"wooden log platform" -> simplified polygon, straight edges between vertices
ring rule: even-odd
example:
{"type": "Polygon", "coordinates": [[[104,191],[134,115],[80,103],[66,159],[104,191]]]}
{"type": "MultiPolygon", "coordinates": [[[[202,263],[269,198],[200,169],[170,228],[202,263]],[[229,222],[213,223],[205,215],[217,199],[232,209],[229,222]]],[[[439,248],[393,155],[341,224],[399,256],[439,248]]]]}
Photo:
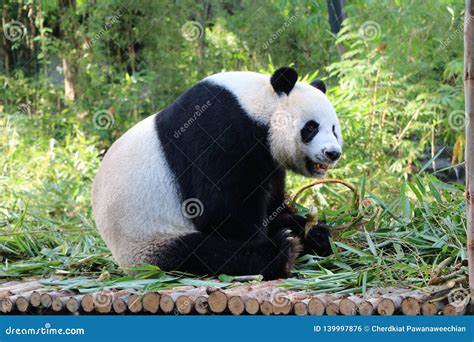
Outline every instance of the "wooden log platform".
{"type": "Polygon", "coordinates": [[[0,315],[15,314],[99,314],[184,315],[347,315],[460,315],[468,314],[469,293],[455,282],[442,285],[429,286],[418,290],[398,288],[372,290],[364,295],[316,294],[304,291],[282,288],[283,280],[242,283],[238,282],[231,286],[220,288],[205,286],[181,286],[158,291],[149,291],[133,289],[106,289],[90,293],[80,293],[76,290],[60,288],[42,284],[40,280],[36,280],[11,281],[0,283],[0,315]]]}

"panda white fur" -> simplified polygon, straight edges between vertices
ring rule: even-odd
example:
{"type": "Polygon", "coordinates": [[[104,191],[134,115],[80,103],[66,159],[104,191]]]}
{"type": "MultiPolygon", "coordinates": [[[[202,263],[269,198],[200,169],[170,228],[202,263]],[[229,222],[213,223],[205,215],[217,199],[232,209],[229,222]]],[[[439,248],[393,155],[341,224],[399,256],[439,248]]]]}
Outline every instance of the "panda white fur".
{"type": "Polygon", "coordinates": [[[331,103],[325,95],[325,85],[317,79],[311,85],[297,82],[297,72],[291,68],[280,68],[271,76],[249,72],[225,72],[205,78],[183,94],[167,108],[137,124],[113,144],[106,154],[94,182],[93,193],[93,209],[97,227],[119,265],[124,269],[146,263],[156,264],[165,270],[177,270],[200,275],[225,273],[234,275],[261,274],[268,279],[288,276],[295,259],[301,251],[329,255],[328,231],[323,224],[304,237],[305,218],[292,213],[285,204],[284,193],[285,170],[289,169],[310,177],[324,176],[327,166],[335,163],[340,158],[342,141],[340,124],[331,103]]]}

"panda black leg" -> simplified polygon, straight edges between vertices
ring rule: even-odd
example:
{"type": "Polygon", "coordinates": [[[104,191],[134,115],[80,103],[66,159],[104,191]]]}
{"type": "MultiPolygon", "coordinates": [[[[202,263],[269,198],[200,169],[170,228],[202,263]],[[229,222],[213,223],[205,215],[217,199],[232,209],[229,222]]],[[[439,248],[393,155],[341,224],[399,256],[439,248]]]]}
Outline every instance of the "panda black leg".
{"type": "Polygon", "coordinates": [[[332,254],[332,250],[330,242],[330,234],[328,226],[325,222],[320,222],[311,228],[307,235],[305,233],[306,219],[302,216],[284,212],[279,215],[269,228],[274,234],[280,230],[290,228],[292,231],[294,236],[298,237],[302,242],[303,246],[302,255],[307,254],[315,254],[321,256],[327,256],[332,254]]]}
{"type": "Polygon", "coordinates": [[[164,244],[160,244],[153,261],[165,271],[175,270],[200,275],[216,275],[220,274],[239,275],[261,274],[266,279],[284,278],[290,276],[296,258],[301,250],[298,238],[292,237],[290,230],[282,230],[270,238],[264,238],[258,241],[250,241],[226,240],[216,235],[207,235],[198,232],[175,238],[164,244]]]}
{"type": "Polygon", "coordinates": [[[304,238],[304,254],[315,254],[321,256],[328,256],[332,254],[332,250],[330,242],[330,234],[328,226],[325,222],[319,222],[315,226],[314,225],[304,238]]]}

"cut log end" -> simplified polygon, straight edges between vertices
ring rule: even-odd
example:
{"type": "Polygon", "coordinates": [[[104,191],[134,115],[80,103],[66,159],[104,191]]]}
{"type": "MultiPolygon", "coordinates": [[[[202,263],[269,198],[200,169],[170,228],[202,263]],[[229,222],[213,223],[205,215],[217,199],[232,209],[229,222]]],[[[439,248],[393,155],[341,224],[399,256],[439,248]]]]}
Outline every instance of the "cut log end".
{"type": "Polygon", "coordinates": [[[139,295],[133,294],[131,294],[128,298],[128,304],[127,302],[128,308],[132,313],[137,313],[141,311],[142,311],[143,307],[142,301],[139,295]]]}
{"type": "Polygon", "coordinates": [[[309,315],[314,315],[319,316],[324,315],[326,308],[326,307],[323,301],[317,298],[313,298],[309,300],[308,305],[308,311],[309,315]]]}
{"type": "Polygon", "coordinates": [[[84,312],[92,312],[94,309],[94,299],[92,295],[91,294],[87,294],[83,296],[81,300],[81,306],[84,312]]]}
{"type": "Polygon", "coordinates": [[[245,306],[244,302],[241,298],[237,296],[232,296],[228,301],[228,305],[227,303],[230,312],[234,315],[240,315],[244,312],[245,308],[245,306]]]}
{"type": "Polygon", "coordinates": [[[27,298],[23,297],[18,297],[15,302],[16,308],[19,312],[27,312],[29,308],[30,304],[27,298]]]}
{"type": "Polygon", "coordinates": [[[273,312],[273,306],[269,301],[265,300],[260,304],[260,310],[263,315],[271,315],[273,312]]]}
{"type": "Polygon", "coordinates": [[[66,308],[69,312],[74,313],[78,312],[80,307],[81,307],[81,303],[78,299],[74,297],[70,297],[67,301],[66,304],[66,308]]]}
{"type": "Polygon", "coordinates": [[[306,304],[302,302],[298,302],[294,304],[294,312],[296,315],[301,316],[308,315],[308,308],[307,304],[306,304]]]}
{"type": "Polygon", "coordinates": [[[207,297],[203,296],[198,296],[196,299],[195,304],[195,308],[196,312],[203,315],[208,313],[209,310],[208,301],[207,297]]]}
{"type": "Polygon", "coordinates": [[[390,316],[394,314],[396,312],[397,308],[396,303],[391,299],[387,298],[383,298],[379,304],[377,310],[379,314],[379,315],[390,316]]]}
{"type": "Polygon", "coordinates": [[[164,294],[162,294],[160,300],[160,310],[165,313],[170,313],[174,310],[175,306],[175,304],[172,297],[168,295],[164,294]]]}
{"type": "Polygon", "coordinates": [[[160,303],[160,295],[154,292],[150,292],[145,294],[142,301],[143,301],[143,310],[150,313],[157,313],[159,309],[160,303]]]}
{"type": "Polygon", "coordinates": [[[219,291],[214,291],[209,294],[208,302],[210,310],[215,313],[220,313],[224,312],[227,307],[227,297],[223,292],[219,291]]]}
{"type": "Polygon", "coordinates": [[[330,302],[326,308],[326,314],[330,316],[334,316],[339,314],[340,312],[340,308],[337,302],[332,302],[331,303],[330,302]]]}
{"type": "Polygon", "coordinates": [[[357,314],[357,307],[356,303],[352,300],[348,298],[343,298],[345,299],[342,299],[339,305],[339,309],[340,313],[346,316],[352,316],[357,314]]]}
{"type": "Polygon", "coordinates": [[[184,295],[180,295],[176,300],[176,303],[175,303],[177,311],[181,314],[188,314],[192,312],[194,305],[194,303],[189,296],[184,295]]]}
{"type": "Polygon", "coordinates": [[[368,301],[363,301],[363,302],[359,304],[358,309],[359,314],[363,316],[369,316],[374,314],[375,310],[374,305],[368,301]]]}
{"type": "Polygon", "coordinates": [[[114,312],[118,314],[124,313],[127,309],[127,305],[124,299],[120,298],[115,298],[112,304],[112,305],[114,312]]]}
{"type": "Polygon", "coordinates": [[[250,298],[245,301],[245,310],[247,314],[254,315],[258,313],[259,309],[259,303],[257,299],[253,298],[250,298]]]}
{"type": "Polygon", "coordinates": [[[421,306],[418,300],[414,298],[410,297],[404,298],[401,304],[401,309],[403,314],[406,315],[410,316],[419,315],[421,312],[421,306]]]}

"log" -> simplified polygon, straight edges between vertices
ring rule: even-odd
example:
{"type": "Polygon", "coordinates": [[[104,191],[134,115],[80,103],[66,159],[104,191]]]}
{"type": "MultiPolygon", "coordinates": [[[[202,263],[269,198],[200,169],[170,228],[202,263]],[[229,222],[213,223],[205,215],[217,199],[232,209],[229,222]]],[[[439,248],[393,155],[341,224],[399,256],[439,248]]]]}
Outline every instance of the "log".
{"type": "Polygon", "coordinates": [[[143,307],[142,301],[139,295],[137,294],[131,294],[128,296],[127,305],[129,310],[133,313],[137,313],[141,311],[142,311],[143,307]]]}
{"type": "Polygon", "coordinates": [[[156,292],[149,292],[144,295],[142,300],[143,304],[143,310],[150,313],[156,313],[159,311],[160,303],[160,294],[156,292]]]}
{"type": "Polygon", "coordinates": [[[244,301],[245,303],[245,311],[247,314],[254,315],[258,313],[260,306],[260,305],[259,301],[255,298],[248,298],[244,301]]]}
{"type": "Polygon", "coordinates": [[[8,313],[12,311],[14,307],[14,304],[12,300],[10,298],[12,297],[6,297],[1,299],[0,300],[0,312],[4,313],[8,313]]]}
{"type": "Polygon", "coordinates": [[[227,303],[229,311],[234,315],[241,315],[245,310],[245,304],[242,298],[238,296],[232,296],[228,301],[228,303],[227,303]]]}
{"type": "Polygon", "coordinates": [[[92,294],[86,294],[82,296],[81,301],[81,307],[83,311],[88,313],[93,311],[94,309],[94,298],[92,294]]]}
{"type": "Polygon", "coordinates": [[[383,297],[378,306],[377,311],[379,315],[389,316],[393,315],[398,312],[399,312],[401,303],[403,299],[399,296],[394,296],[390,297],[383,297]]]}
{"type": "MultiPolygon", "coordinates": [[[[208,303],[211,312],[218,313],[222,313],[228,308],[227,305],[229,299],[234,296],[240,297],[244,303],[244,308],[246,307],[245,303],[249,298],[257,299],[259,304],[263,302],[263,298],[268,299],[269,297],[267,294],[269,288],[280,285],[282,280],[275,280],[262,283],[252,284],[245,284],[227,289],[214,289],[209,292],[208,303]],[[263,297],[261,293],[265,293],[263,297]]],[[[248,306],[250,312],[254,312],[255,305],[255,301],[251,301],[248,306]]],[[[239,303],[236,299],[234,304],[239,303]]],[[[240,311],[236,307],[235,311],[240,311]]]]}
{"type": "Polygon", "coordinates": [[[16,309],[20,312],[27,312],[29,308],[30,305],[28,297],[20,296],[16,299],[15,303],[16,309]]]}
{"type": "Polygon", "coordinates": [[[69,312],[74,313],[78,313],[82,305],[81,306],[81,302],[82,296],[72,296],[68,298],[66,302],[66,308],[69,312]]]}
{"type": "Polygon", "coordinates": [[[25,282],[12,285],[0,288],[0,297],[7,297],[13,295],[20,294],[42,288],[42,285],[37,281],[28,281],[30,282],[25,282]]]}
{"type": "Polygon", "coordinates": [[[438,315],[438,313],[442,312],[447,301],[446,300],[442,300],[434,301],[430,300],[426,301],[422,304],[421,309],[422,315],[438,315]]]}
{"type": "Polygon", "coordinates": [[[261,304],[260,302],[260,312],[264,315],[269,315],[273,314],[273,306],[270,301],[266,300],[263,300],[261,304]]]}
{"type": "Polygon", "coordinates": [[[45,289],[37,289],[39,290],[32,291],[30,298],[30,303],[32,307],[36,308],[40,306],[41,306],[41,295],[44,291],[45,293],[45,289]]]}
{"type": "Polygon", "coordinates": [[[369,316],[374,314],[377,313],[378,306],[380,302],[383,298],[380,297],[376,298],[378,297],[374,298],[370,298],[361,302],[358,306],[358,310],[359,314],[365,316],[369,316]]]}
{"type": "Polygon", "coordinates": [[[115,298],[112,304],[113,309],[115,313],[119,314],[124,313],[127,309],[127,304],[126,302],[127,296],[122,296],[124,297],[119,297],[115,298]]]}
{"type": "MultiPolygon", "coordinates": [[[[474,313],[474,43],[474,0],[466,0],[465,5],[464,32],[464,85],[466,122],[465,135],[466,140],[465,145],[466,200],[467,232],[467,243],[468,267],[470,298],[470,311],[474,313]]],[[[443,311],[452,312],[447,305],[443,311]]]]}
{"type": "Polygon", "coordinates": [[[225,311],[227,307],[227,295],[222,291],[217,290],[210,293],[208,299],[208,303],[210,311],[214,313],[221,313],[225,311]]]}
{"type": "Polygon", "coordinates": [[[341,300],[339,304],[339,309],[341,314],[346,316],[350,316],[357,315],[358,310],[358,306],[363,300],[363,299],[357,296],[352,296],[345,298],[341,299],[341,300]]]}
{"type": "Polygon", "coordinates": [[[308,315],[308,307],[307,303],[308,303],[310,299],[304,299],[304,300],[297,302],[294,305],[294,311],[295,315],[302,316],[308,315]]]}
{"type": "Polygon", "coordinates": [[[458,304],[454,304],[450,303],[446,305],[443,309],[443,314],[446,316],[458,316],[465,315],[468,309],[469,305],[469,301],[464,302],[466,303],[458,304]]]}
{"type": "Polygon", "coordinates": [[[208,300],[207,296],[198,296],[196,299],[195,304],[195,308],[196,312],[202,315],[204,315],[208,313],[209,311],[208,300]]]}
{"type": "Polygon", "coordinates": [[[54,312],[59,312],[63,311],[66,307],[67,306],[67,302],[70,296],[67,295],[63,296],[58,296],[54,297],[52,301],[51,308],[54,312]]]}
{"type": "Polygon", "coordinates": [[[331,316],[338,315],[340,312],[340,303],[342,299],[336,299],[338,300],[331,301],[326,307],[326,314],[331,316]]]}

